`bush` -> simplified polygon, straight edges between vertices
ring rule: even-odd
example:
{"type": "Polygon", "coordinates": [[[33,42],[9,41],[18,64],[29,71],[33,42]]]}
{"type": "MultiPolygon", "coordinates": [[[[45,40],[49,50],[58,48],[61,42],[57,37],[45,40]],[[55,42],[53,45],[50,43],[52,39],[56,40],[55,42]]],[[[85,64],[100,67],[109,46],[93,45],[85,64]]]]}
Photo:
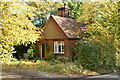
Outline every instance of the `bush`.
{"type": "Polygon", "coordinates": [[[105,70],[109,71],[113,71],[116,67],[116,52],[117,50],[115,46],[114,42],[112,42],[109,40],[104,41],[96,39],[92,39],[91,41],[78,41],[78,43],[75,50],[76,52],[76,61],[78,65],[82,65],[84,68],[94,71],[105,71],[105,70]]]}
{"type": "Polygon", "coordinates": [[[61,56],[59,56],[55,59],[61,62],[65,62],[64,63],[69,61],[69,58],[61,56]]]}
{"type": "Polygon", "coordinates": [[[116,58],[116,64],[119,70],[120,70],[120,53],[117,53],[119,54],[115,54],[117,55],[116,58]]]}
{"type": "Polygon", "coordinates": [[[65,73],[68,73],[66,72],[71,73],[82,73],[83,72],[83,68],[81,67],[79,67],[77,66],[72,63],[65,63],[63,67],[62,65],[59,67],[62,67],[62,71],[65,73]]]}
{"type": "Polygon", "coordinates": [[[50,52],[46,54],[45,59],[50,60],[56,59],[55,58],[55,53],[51,52],[50,52]]]}
{"type": "Polygon", "coordinates": [[[27,56],[29,60],[35,60],[39,58],[37,57],[41,57],[40,56],[35,44],[34,44],[32,45],[31,45],[27,52],[27,56]]]}

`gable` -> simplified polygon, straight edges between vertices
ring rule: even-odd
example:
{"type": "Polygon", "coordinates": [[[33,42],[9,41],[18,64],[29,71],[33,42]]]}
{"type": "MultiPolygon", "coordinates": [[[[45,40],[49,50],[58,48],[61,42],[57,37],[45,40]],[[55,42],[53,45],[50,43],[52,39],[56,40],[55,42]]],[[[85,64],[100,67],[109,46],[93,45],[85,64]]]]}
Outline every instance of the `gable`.
{"type": "Polygon", "coordinates": [[[66,39],[68,37],[66,35],[59,26],[56,22],[52,17],[50,17],[45,26],[43,30],[43,33],[45,37],[45,39],[66,39]]]}
{"type": "Polygon", "coordinates": [[[69,38],[73,38],[76,39],[74,38],[79,38],[78,33],[77,33],[80,26],[81,28],[81,25],[80,25],[74,20],[70,18],[61,17],[57,16],[52,16],[54,20],[58,23],[59,27],[63,30],[61,31],[65,31],[64,32],[67,36],[69,38]]]}

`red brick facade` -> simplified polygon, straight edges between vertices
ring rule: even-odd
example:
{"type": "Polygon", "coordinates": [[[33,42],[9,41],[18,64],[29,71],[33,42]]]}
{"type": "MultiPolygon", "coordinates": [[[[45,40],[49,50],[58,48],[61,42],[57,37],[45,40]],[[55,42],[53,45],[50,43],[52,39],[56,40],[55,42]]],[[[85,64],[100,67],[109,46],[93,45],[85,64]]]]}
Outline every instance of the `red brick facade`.
{"type": "Polygon", "coordinates": [[[75,46],[76,43],[79,38],[78,39],[77,32],[77,27],[78,27],[76,22],[71,19],[61,17],[55,16],[56,17],[52,16],[51,16],[47,22],[41,33],[42,33],[43,39],[42,39],[38,42],[37,43],[39,51],[41,58],[43,58],[43,51],[45,54],[45,56],[50,52],[54,53],[54,42],[56,41],[60,42],[58,41],[64,41],[64,53],[62,54],[56,53],[55,52],[56,56],[61,56],[69,58],[71,61],[74,58],[75,54],[74,50],[75,46]],[[45,44],[45,48],[43,48],[45,49],[41,48],[43,44],[45,44]],[[63,24],[64,22],[64,26],[63,24]]]}

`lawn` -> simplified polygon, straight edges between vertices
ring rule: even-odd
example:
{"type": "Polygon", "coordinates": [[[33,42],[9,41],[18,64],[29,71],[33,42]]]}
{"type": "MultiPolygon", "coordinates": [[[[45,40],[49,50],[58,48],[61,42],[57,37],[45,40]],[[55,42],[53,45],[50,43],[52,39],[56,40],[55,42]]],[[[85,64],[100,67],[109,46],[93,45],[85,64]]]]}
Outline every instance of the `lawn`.
{"type": "Polygon", "coordinates": [[[26,70],[39,71],[51,73],[61,74],[71,76],[78,76],[93,75],[97,75],[98,73],[84,69],[81,67],[76,66],[73,62],[67,62],[65,63],[57,61],[51,61],[39,60],[35,61],[37,62],[31,61],[16,61],[10,62],[6,64],[2,64],[2,69],[11,69],[22,70],[26,70]]]}

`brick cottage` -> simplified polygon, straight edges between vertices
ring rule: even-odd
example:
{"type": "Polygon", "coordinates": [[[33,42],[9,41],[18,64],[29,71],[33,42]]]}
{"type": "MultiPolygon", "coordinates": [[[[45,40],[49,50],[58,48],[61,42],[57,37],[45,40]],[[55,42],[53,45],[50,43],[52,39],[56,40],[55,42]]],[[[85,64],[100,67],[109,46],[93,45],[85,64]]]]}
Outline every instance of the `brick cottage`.
{"type": "Polygon", "coordinates": [[[41,60],[44,57],[50,52],[55,53],[57,57],[58,56],[61,56],[66,57],[70,59],[74,59],[73,58],[75,54],[74,51],[75,45],[77,41],[78,40],[80,39],[78,35],[77,31],[80,26],[83,26],[79,24],[74,20],[70,18],[71,16],[71,9],[70,9],[63,7],[64,8],[59,8],[58,11],[58,16],[55,16],[51,15],[45,25],[41,31],[42,35],[42,39],[40,39],[37,43],[38,48],[40,55],[41,60]]]}

